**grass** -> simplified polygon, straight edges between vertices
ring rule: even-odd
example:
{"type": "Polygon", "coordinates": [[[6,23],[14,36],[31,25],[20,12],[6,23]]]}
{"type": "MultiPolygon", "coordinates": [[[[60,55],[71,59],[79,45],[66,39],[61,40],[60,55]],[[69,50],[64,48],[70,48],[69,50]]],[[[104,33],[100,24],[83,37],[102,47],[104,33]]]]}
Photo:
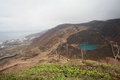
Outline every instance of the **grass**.
{"type": "Polygon", "coordinates": [[[17,73],[6,74],[0,75],[0,80],[119,80],[120,72],[120,68],[116,66],[109,65],[102,63],[92,61],[88,60],[86,63],[86,65],[72,64],[68,63],[70,64],[52,64],[40,65],[29,68],[21,72],[17,73]]]}

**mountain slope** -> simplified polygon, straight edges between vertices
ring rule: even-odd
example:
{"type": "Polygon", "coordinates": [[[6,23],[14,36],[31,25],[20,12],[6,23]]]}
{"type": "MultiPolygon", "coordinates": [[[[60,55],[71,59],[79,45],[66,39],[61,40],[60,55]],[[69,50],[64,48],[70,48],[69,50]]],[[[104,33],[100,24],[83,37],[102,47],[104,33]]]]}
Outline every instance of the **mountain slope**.
{"type": "MultiPolygon", "coordinates": [[[[99,53],[101,53],[100,56],[101,54],[103,55],[96,59],[100,59],[110,56],[108,57],[113,57],[113,53],[112,55],[110,44],[109,46],[110,41],[119,42],[120,42],[120,19],[110,19],[112,20],[102,21],[97,21],[97,20],[86,23],[78,24],[65,24],[59,25],[56,27],[49,30],[45,33],[39,37],[35,39],[34,38],[33,44],[30,45],[29,49],[35,49],[33,48],[38,47],[40,51],[46,51],[51,50],[53,54],[56,53],[60,53],[62,55],[67,57],[67,55],[69,55],[68,57],[73,56],[71,57],[76,56],[77,58],[81,58],[80,55],[81,54],[80,49],[78,49],[77,45],[80,44],[84,43],[95,44],[99,46],[100,47],[96,50],[95,51],[96,56],[99,56],[99,53]],[[102,51],[106,48],[107,51],[102,51]],[[104,47],[105,46],[107,47],[104,47]]],[[[91,59],[92,55],[87,58],[90,59],[91,59]]],[[[87,51],[91,53],[93,52],[91,51],[87,51]]],[[[93,59],[97,57],[92,58],[93,59]]]]}
{"type": "MultiPolygon", "coordinates": [[[[95,50],[87,51],[86,52],[88,53],[84,54],[84,58],[88,60],[90,59],[94,60],[103,61],[109,63],[114,64],[114,62],[113,55],[111,50],[110,41],[118,42],[119,46],[120,44],[120,19],[111,19],[113,20],[101,21],[97,21],[97,20],[86,23],[76,24],[64,24],[58,25],[58,26],[47,31],[39,37],[35,38],[32,43],[27,47],[23,47],[20,51],[14,50],[17,55],[14,57],[8,60],[3,60],[0,68],[0,73],[18,72],[25,69],[38,64],[43,64],[56,63],[61,62],[59,63],[64,63],[69,62],[70,58],[72,60],[73,58],[73,62],[75,61],[74,59],[79,59],[81,62],[81,51],[79,47],[77,46],[80,44],[86,43],[90,44],[94,44],[98,46],[99,48],[95,50]],[[107,57],[112,57],[112,59],[106,60],[107,57]]],[[[120,62],[118,61],[117,60],[117,65],[120,65],[120,62]]]]}

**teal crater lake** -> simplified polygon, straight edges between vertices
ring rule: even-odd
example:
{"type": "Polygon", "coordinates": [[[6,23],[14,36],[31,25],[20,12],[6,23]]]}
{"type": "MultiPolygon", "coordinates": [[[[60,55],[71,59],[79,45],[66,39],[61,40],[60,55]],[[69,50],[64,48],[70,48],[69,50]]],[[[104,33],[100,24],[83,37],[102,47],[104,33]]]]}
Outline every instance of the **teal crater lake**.
{"type": "Polygon", "coordinates": [[[98,46],[93,44],[79,44],[79,48],[85,50],[94,50],[98,48],[98,46]]]}

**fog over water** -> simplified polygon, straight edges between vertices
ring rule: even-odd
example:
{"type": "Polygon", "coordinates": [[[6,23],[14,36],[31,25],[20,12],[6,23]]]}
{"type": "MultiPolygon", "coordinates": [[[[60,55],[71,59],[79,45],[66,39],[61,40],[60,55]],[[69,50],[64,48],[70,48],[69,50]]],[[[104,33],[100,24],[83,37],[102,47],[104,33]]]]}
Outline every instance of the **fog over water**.
{"type": "Polygon", "coordinates": [[[0,41],[5,42],[3,41],[14,39],[18,39],[23,38],[28,35],[40,32],[41,31],[22,31],[16,32],[18,31],[14,32],[0,32],[0,41]]]}

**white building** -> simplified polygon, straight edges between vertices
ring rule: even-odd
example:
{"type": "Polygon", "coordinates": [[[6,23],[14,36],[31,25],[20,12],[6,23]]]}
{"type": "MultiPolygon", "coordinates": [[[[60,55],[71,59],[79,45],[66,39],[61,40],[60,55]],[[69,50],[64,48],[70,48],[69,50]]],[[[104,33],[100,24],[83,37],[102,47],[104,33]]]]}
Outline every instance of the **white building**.
{"type": "Polygon", "coordinates": [[[4,42],[0,42],[0,45],[4,44],[2,43],[4,42]]]}
{"type": "Polygon", "coordinates": [[[0,46],[0,48],[4,48],[6,46],[0,46]]]}

